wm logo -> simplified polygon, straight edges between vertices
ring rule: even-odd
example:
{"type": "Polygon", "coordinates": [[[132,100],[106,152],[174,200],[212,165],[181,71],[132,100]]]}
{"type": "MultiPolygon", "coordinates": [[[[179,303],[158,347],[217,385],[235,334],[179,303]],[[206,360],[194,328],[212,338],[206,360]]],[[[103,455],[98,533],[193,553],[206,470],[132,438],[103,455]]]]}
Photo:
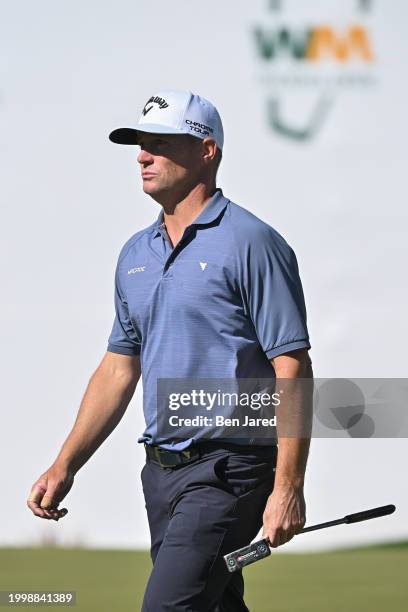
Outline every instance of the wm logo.
{"type": "Polygon", "coordinates": [[[326,26],[321,26],[296,32],[287,28],[265,30],[257,27],[254,32],[256,46],[260,57],[265,60],[275,60],[285,56],[295,60],[317,62],[322,60],[329,59],[344,63],[354,59],[358,59],[368,62],[373,62],[374,55],[367,31],[362,26],[350,26],[344,34],[340,34],[330,27],[326,26]]]}

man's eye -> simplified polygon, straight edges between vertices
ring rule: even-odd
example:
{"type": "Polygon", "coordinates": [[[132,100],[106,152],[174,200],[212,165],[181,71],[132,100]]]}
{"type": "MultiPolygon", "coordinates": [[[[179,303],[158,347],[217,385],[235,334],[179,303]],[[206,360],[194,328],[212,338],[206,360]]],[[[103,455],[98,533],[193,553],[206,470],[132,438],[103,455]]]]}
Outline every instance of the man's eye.
{"type": "Polygon", "coordinates": [[[141,141],[139,143],[140,148],[148,151],[151,150],[161,149],[165,147],[168,143],[166,140],[162,139],[155,139],[147,143],[145,143],[141,141]]]}

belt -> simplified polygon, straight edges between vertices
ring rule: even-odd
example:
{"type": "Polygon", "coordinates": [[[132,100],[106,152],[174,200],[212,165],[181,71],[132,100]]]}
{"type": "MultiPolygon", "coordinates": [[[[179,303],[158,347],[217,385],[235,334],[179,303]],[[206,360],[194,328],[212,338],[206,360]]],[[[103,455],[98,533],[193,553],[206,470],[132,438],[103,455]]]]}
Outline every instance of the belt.
{"type": "Polygon", "coordinates": [[[164,468],[174,468],[180,465],[188,464],[200,458],[204,453],[213,451],[217,449],[234,450],[238,450],[241,452],[254,452],[254,448],[258,448],[260,452],[264,452],[268,455],[272,452],[277,450],[276,445],[258,447],[237,445],[232,443],[224,442],[208,441],[195,446],[191,446],[186,449],[181,451],[169,450],[163,448],[157,445],[144,443],[147,459],[158,464],[164,468]]]}
{"type": "Polygon", "coordinates": [[[144,443],[147,457],[152,461],[159,464],[161,467],[172,468],[176,467],[176,466],[193,462],[201,456],[200,450],[196,447],[192,447],[181,451],[171,451],[156,445],[151,445],[144,443]]]}

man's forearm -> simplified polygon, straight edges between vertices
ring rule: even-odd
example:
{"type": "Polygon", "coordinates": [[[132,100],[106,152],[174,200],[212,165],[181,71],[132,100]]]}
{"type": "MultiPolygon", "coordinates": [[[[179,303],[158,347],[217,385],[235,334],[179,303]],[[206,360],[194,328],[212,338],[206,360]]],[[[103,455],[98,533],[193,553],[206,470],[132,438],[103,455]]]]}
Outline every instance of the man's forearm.
{"type": "Polygon", "coordinates": [[[79,409],[73,428],[65,441],[57,458],[54,463],[63,463],[76,473],[86,462],[115,428],[121,419],[133,395],[139,377],[141,372],[125,371],[112,366],[112,360],[108,356],[100,365],[90,379],[79,409]]]}
{"type": "Polygon", "coordinates": [[[299,488],[303,487],[310,442],[310,438],[282,438],[278,440],[278,456],[276,469],[274,486],[275,490],[281,488],[290,487],[299,488]]]}
{"type": "Polygon", "coordinates": [[[279,386],[284,390],[281,404],[277,410],[278,457],[275,475],[275,481],[274,485],[276,489],[287,486],[303,487],[307,461],[309,451],[313,410],[312,404],[313,400],[313,373],[310,360],[306,359],[291,371],[287,369],[281,368],[276,372],[279,386]]]}

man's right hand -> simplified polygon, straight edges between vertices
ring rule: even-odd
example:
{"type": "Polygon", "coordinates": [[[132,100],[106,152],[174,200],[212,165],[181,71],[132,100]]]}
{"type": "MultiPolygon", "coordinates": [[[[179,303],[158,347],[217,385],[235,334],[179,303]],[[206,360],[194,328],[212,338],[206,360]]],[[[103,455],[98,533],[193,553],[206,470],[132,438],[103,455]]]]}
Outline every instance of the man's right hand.
{"type": "Polygon", "coordinates": [[[59,503],[63,500],[70,490],[74,481],[74,472],[66,466],[55,463],[45,472],[39,477],[32,487],[27,502],[28,507],[30,508],[34,515],[47,519],[58,520],[67,514],[68,510],[66,508],[58,509],[59,503]]]}

